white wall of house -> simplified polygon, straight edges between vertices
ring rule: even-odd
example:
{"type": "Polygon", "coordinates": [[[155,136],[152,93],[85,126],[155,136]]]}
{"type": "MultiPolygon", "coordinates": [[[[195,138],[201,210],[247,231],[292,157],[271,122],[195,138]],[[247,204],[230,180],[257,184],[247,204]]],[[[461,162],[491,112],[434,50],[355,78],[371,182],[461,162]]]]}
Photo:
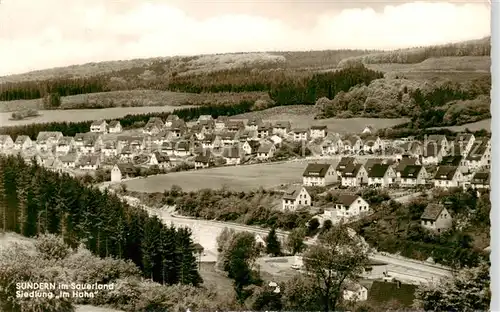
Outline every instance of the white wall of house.
{"type": "Polygon", "coordinates": [[[119,123],[114,127],[110,127],[109,129],[109,133],[121,133],[122,131],[121,123],[120,125],[119,123]]]}
{"type": "Polygon", "coordinates": [[[293,133],[293,141],[298,142],[302,141],[306,141],[308,140],[307,136],[307,132],[302,132],[304,133],[300,132],[302,133],[293,133]]]}
{"type": "Polygon", "coordinates": [[[463,175],[458,169],[455,173],[455,174],[451,180],[441,180],[435,179],[434,182],[434,186],[437,188],[444,188],[459,187],[463,181],[463,175]]]}
{"type": "Polygon", "coordinates": [[[122,175],[120,169],[115,165],[111,171],[111,182],[120,182],[122,178],[122,175]]]}
{"type": "Polygon", "coordinates": [[[368,290],[364,287],[360,285],[359,284],[359,288],[355,291],[351,290],[347,290],[347,289],[343,291],[343,299],[347,301],[352,301],[357,302],[366,301],[368,298],[368,290]]]}
{"type": "Polygon", "coordinates": [[[306,188],[302,188],[301,191],[294,200],[288,199],[282,199],[282,209],[285,210],[295,211],[298,207],[303,206],[310,206],[311,204],[311,197],[305,189],[306,188]]]}
{"type": "Polygon", "coordinates": [[[430,230],[439,231],[445,230],[451,228],[452,224],[453,223],[452,218],[449,213],[446,209],[443,209],[436,221],[426,220],[421,220],[421,226],[430,230]]]}
{"type": "Polygon", "coordinates": [[[347,218],[355,216],[359,216],[362,212],[368,212],[369,210],[369,205],[365,200],[360,197],[357,198],[349,207],[343,206],[345,205],[337,204],[335,206],[336,216],[339,217],[343,217],[347,218]]]}
{"type": "Polygon", "coordinates": [[[226,165],[239,165],[241,162],[241,158],[225,158],[226,162],[226,165]]]}
{"type": "Polygon", "coordinates": [[[311,138],[322,138],[326,136],[326,131],[323,129],[310,129],[310,134],[311,138]]]}

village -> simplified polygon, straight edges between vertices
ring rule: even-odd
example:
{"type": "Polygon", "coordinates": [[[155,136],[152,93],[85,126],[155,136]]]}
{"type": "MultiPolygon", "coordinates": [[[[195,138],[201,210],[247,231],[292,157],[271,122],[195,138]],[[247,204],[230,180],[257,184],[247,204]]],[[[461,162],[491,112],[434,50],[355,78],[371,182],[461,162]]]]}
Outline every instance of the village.
{"type": "MultiPolygon", "coordinates": [[[[408,194],[436,188],[490,189],[491,142],[489,138],[476,137],[472,134],[459,134],[453,141],[442,135],[432,135],[421,141],[410,138],[395,140],[384,140],[374,134],[375,130],[368,126],[357,134],[342,135],[328,131],[327,126],[312,126],[308,129],[296,129],[287,121],[265,122],[259,119],[237,120],[221,117],[214,119],[208,115],[200,116],[196,122],[187,123],[172,113],[165,121],[153,116],[141,130],[124,130],[119,121],[94,121],[87,133],[79,133],[72,137],[63,136],[61,132],[40,132],[34,141],[23,134],[14,139],[6,135],[0,136],[0,150],[5,154],[17,153],[27,161],[35,160],[37,164],[54,171],[77,175],[90,174],[98,170],[110,170],[110,183],[117,183],[135,177],[138,168],[156,168],[152,173],[163,174],[183,166],[184,170],[200,170],[216,166],[236,166],[272,162],[285,144],[296,144],[300,152],[309,149],[309,155],[290,156],[284,161],[306,160],[301,182],[284,186],[281,209],[293,211],[301,207],[314,205],[310,195],[305,187],[330,187],[342,190],[331,207],[318,218],[334,220],[356,218],[370,211],[368,203],[360,196],[354,195],[359,187],[387,188],[394,193],[408,194]]],[[[422,226],[440,231],[452,225],[445,208],[431,205],[422,216],[422,226]]]]}

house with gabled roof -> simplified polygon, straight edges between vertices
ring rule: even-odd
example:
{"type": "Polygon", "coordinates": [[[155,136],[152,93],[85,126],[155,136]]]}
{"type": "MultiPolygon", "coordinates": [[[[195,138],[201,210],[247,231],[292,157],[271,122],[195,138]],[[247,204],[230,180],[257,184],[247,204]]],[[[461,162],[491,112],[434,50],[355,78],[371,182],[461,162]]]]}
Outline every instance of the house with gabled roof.
{"type": "Polygon", "coordinates": [[[160,147],[160,151],[165,154],[169,156],[173,156],[174,155],[175,147],[175,143],[173,142],[163,142],[161,146],[160,147]]]}
{"type": "Polygon", "coordinates": [[[101,138],[95,135],[86,135],[83,144],[84,145],[80,147],[80,151],[84,154],[92,154],[96,152],[101,145],[101,138]]]}
{"type": "Polygon", "coordinates": [[[134,151],[129,147],[131,146],[124,146],[121,150],[119,156],[120,161],[121,161],[125,162],[132,161],[135,155],[134,151]]]}
{"type": "Polygon", "coordinates": [[[368,288],[363,285],[357,282],[347,282],[342,292],[342,294],[343,300],[353,302],[359,302],[366,301],[368,298],[368,288]]]}
{"type": "Polygon", "coordinates": [[[287,211],[285,210],[293,211],[302,206],[312,206],[312,202],[310,194],[307,191],[304,186],[293,186],[285,191],[282,200],[282,210],[287,211]]]}
{"type": "Polygon", "coordinates": [[[228,132],[239,132],[244,130],[245,129],[245,125],[243,121],[239,120],[229,120],[226,124],[226,128],[228,132]]]}
{"type": "Polygon", "coordinates": [[[353,154],[358,154],[363,148],[363,142],[359,136],[355,135],[350,135],[343,139],[343,145],[344,151],[353,154]]]}
{"type": "Polygon", "coordinates": [[[111,170],[111,182],[119,182],[123,179],[127,179],[134,176],[135,174],[136,169],[135,168],[132,164],[128,163],[116,163],[118,164],[114,164],[113,168],[111,170]]]}
{"type": "Polygon", "coordinates": [[[10,135],[0,135],[0,150],[8,150],[13,149],[14,145],[14,141],[12,139],[10,135]]]}
{"type": "Polygon", "coordinates": [[[106,157],[116,157],[118,154],[118,150],[117,146],[118,146],[117,142],[113,140],[108,140],[103,142],[103,145],[101,149],[101,154],[106,157]]]}
{"type": "Polygon", "coordinates": [[[156,151],[152,153],[151,153],[149,158],[148,165],[153,166],[157,166],[164,169],[166,168],[170,168],[171,166],[170,158],[166,154],[156,151]]]}
{"type": "Polygon", "coordinates": [[[239,146],[230,146],[232,147],[228,147],[224,148],[223,153],[223,157],[226,161],[226,165],[239,165],[241,162],[243,156],[241,150],[237,147],[239,146]]]}
{"type": "Polygon", "coordinates": [[[290,121],[276,121],[273,126],[272,129],[272,134],[275,134],[284,137],[286,137],[291,128],[291,124],[290,121]]]}
{"type": "Polygon", "coordinates": [[[427,135],[424,141],[428,143],[434,143],[434,144],[442,146],[447,150],[448,148],[449,143],[445,135],[429,135],[428,137],[427,135]]]}
{"type": "Polygon", "coordinates": [[[40,131],[38,134],[36,141],[36,146],[38,151],[51,151],[53,147],[63,136],[62,132],[56,131],[40,131]]]}
{"type": "Polygon", "coordinates": [[[368,185],[372,186],[376,186],[387,187],[391,185],[396,182],[396,174],[394,170],[390,165],[386,164],[374,164],[368,172],[368,185]]]}
{"type": "Polygon", "coordinates": [[[421,165],[406,165],[400,173],[400,183],[401,187],[413,187],[426,184],[427,176],[427,172],[425,168],[421,165]]]}
{"type": "Polygon", "coordinates": [[[363,151],[366,153],[375,153],[381,151],[383,151],[385,147],[383,142],[380,138],[379,136],[371,135],[366,137],[363,140],[363,151]]]}
{"type": "Polygon", "coordinates": [[[308,130],[304,128],[295,128],[290,131],[290,135],[292,140],[296,142],[300,142],[307,141],[308,139],[308,130]]]}
{"type": "Polygon", "coordinates": [[[75,168],[79,158],[79,155],[76,153],[69,153],[65,155],[59,157],[59,159],[63,168],[75,168]]]}
{"type": "Polygon", "coordinates": [[[111,133],[120,133],[124,130],[123,129],[121,125],[120,121],[116,120],[111,120],[108,126],[108,132],[111,133]]]}
{"type": "Polygon", "coordinates": [[[92,123],[90,127],[90,132],[95,133],[106,133],[108,124],[107,123],[105,120],[97,120],[93,122],[92,123]]]}
{"type": "Polygon", "coordinates": [[[457,166],[439,166],[437,171],[434,177],[434,185],[437,189],[439,187],[444,188],[459,187],[463,181],[463,175],[457,166]]]}
{"type": "Polygon", "coordinates": [[[368,125],[363,129],[362,134],[371,134],[375,131],[373,127],[374,126],[368,125]]]}
{"type": "Polygon", "coordinates": [[[433,143],[426,143],[428,144],[423,146],[422,161],[423,165],[437,165],[442,159],[446,154],[446,150],[444,146],[442,145],[436,145],[438,144],[431,142],[433,143]]]}
{"type": "Polygon", "coordinates": [[[362,164],[348,164],[342,172],[341,179],[341,185],[344,187],[358,187],[364,184],[368,183],[368,174],[366,170],[362,164]]]}
{"type": "Polygon", "coordinates": [[[198,123],[205,121],[213,120],[213,117],[210,115],[200,115],[197,120],[198,123]]]}
{"type": "Polygon", "coordinates": [[[462,133],[457,135],[454,141],[454,144],[458,145],[464,153],[461,153],[465,156],[469,153],[475,141],[475,137],[473,134],[469,133],[462,133]]]}
{"type": "Polygon", "coordinates": [[[321,138],[325,138],[327,135],[327,126],[325,125],[312,125],[309,130],[309,135],[312,139],[321,138]]]}
{"type": "Polygon", "coordinates": [[[62,155],[67,154],[73,147],[74,142],[74,138],[69,136],[63,136],[58,142],[56,146],[56,153],[62,155]]]}
{"type": "Polygon", "coordinates": [[[198,122],[198,124],[201,128],[201,130],[205,132],[209,132],[213,131],[214,128],[215,130],[215,122],[212,118],[211,120],[202,120],[198,122]]]}
{"type": "Polygon", "coordinates": [[[247,141],[247,142],[250,146],[251,150],[251,154],[257,154],[259,148],[261,144],[261,142],[252,140],[251,141],[247,141]]]}
{"type": "Polygon", "coordinates": [[[253,131],[257,131],[260,125],[263,123],[261,119],[257,117],[253,117],[248,120],[245,127],[247,131],[248,130],[253,131]]]}
{"type": "Polygon", "coordinates": [[[34,144],[30,137],[26,135],[19,135],[16,139],[14,143],[13,148],[16,150],[26,150],[31,149],[34,145],[34,144]]]}
{"type": "Polygon", "coordinates": [[[80,158],[78,162],[78,168],[81,170],[97,170],[99,167],[100,163],[100,159],[98,156],[92,155],[85,155],[81,157],[80,158]]]}
{"type": "Polygon", "coordinates": [[[162,119],[158,117],[151,117],[147,123],[144,127],[142,131],[145,134],[151,135],[155,135],[159,133],[164,127],[164,123],[162,119]]]}
{"type": "Polygon", "coordinates": [[[146,142],[144,137],[142,136],[118,136],[117,141],[119,145],[119,148],[123,148],[123,147],[127,146],[132,150],[130,151],[137,152],[143,150],[146,146],[146,142]]]}
{"type": "Polygon", "coordinates": [[[250,141],[243,141],[242,143],[241,139],[238,143],[238,144],[240,147],[240,149],[244,151],[245,155],[251,155],[253,152],[252,148],[249,142],[250,141]]]}
{"type": "Polygon", "coordinates": [[[385,160],[381,158],[368,158],[364,164],[364,166],[367,171],[367,172],[371,172],[370,171],[375,164],[384,164],[385,162],[385,160]]]}
{"type": "Polygon", "coordinates": [[[342,175],[343,170],[349,165],[351,164],[354,165],[358,163],[355,157],[342,157],[336,167],[336,172],[337,176],[341,177],[342,175]]]}
{"type": "Polygon", "coordinates": [[[475,172],[472,177],[470,183],[471,188],[476,189],[490,189],[490,172],[488,171],[478,171],[480,172],[475,172]]]}
{"type": "Polygon", "coordinates": [[[395,169],[397,177],[400,178],[401,176],[402,171],[409,165],[421,165],[421,163],[419,159],[411,157],[403,157],[403,158],[399,160],[399,161],[396,165],[395,169]]]}
{"type": "Polygon", "coordinates": [[[447,210],[443,205],[439,204],[429,203],[426,207],[421,217],[421,226],[429,230],[434,231],[440,233],[451,228],[453,223],[453,220],[450,214],[447,210]]]}
{"type": "Polygon", "coordinates": [[[182,141],[175,142],[174,147],[174,155],[180,157],[186,157],[191,155],[191,152],[189,142],[184,140],[180,140],[182,141]]]}
{"type": "Polygon", "coordinates": [[[227,116],[219,116],[215,121],[214,127],[215,125],[215,130],[218,131],[224,130],[226,128],[226,124],[229,120],[229,117],[227,116]]]}
{"type": "Polygon", "coordinates": [[[481,142],[475,142],[472,146],[466,158],[466,162],[469,173],[470,172],[478,170],[480,168],[489,168],[491,164],[491,148],[485,144],[481,142]]]}
{"type": "Polygon", "coordinates": [[[179,120],[179,117],[177,115],[173,114],[169,114],[166,119],[165,123],[165,127],[167,127],[167,128],[172,126],[172,122],[179,120]]]}
{"type": "Polygon", "coordinates": [[[258,138],[265,138],[269,136],[272,130],[272,127],[270,123],[262,123],[258,126],[257,130],[257,134],[258,138]]]}
{"type": "Polygon", "coordinates": [[[444,156],[440,163],[439,162],[439,166],[454,166],[458,167],[461,172],[465,173],[469,171],[465,157],[460,155],[454,155],[456,156],[450,155],[444,156]]]}
{"type": "Polygon", "coordinates": [[[175,138],[179,138],[185,133],[186,133],[188,128],[184,120],[181,119],[175,120],[172,121],[170,126],[165,129],[169,131],[172,133],[172,137],[175,138]]]}
{"type": "Polygon", "coordinates": [[[207,134],[201,143],[202,148],[206,149],[210,149],[219,148],[223,146],[223,144],[219,136],[218,136],[214,134],[207,134]]]}
{"type": "Polygon", "coordinates": [[[212,157],[210,152],[203,152],[203,153],[196,156],[194,160],[195,165],[195,169],[200,169],[209,168],[212,163],[212,157]]]}
{"type": "Polygon", "coordinates": [[[337,180],[335,169],[332,164],[320,163],[309,163],[303,173],[303,186],[326,186],[335,183],[337,180]]]}
{"type": "Polygon", "coordinates": [[[263,142],[259,147],[257,151],[257,159],[262,160],[267,160],[273,157],[275,152],[276,152],[276,148],[274,144],[265,142],[263,142]]]}
{"type": "Polygon", "coordinates": [[[237,132],[224,132],[219,135],[220,140],[223,146],[231,146],[236,144],[240,141],[238,139],[237,132]]]}
{"type": "Polygon", "coordinates": [[[368,213],[370,208],[369,205],[361,196],[353,194],[341,194],[337,196],[334,196],[333,201],[336,216],[339,218],[349,218],[358,216],[362,213],[368,213]]]}

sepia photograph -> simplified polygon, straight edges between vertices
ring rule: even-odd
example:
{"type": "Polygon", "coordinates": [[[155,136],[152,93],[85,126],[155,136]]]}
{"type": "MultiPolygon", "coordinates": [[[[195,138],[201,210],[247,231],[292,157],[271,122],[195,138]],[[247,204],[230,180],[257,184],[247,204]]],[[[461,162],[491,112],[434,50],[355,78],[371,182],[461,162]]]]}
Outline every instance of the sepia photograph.
{"type": "Polygon", "coordinates": [[[382,311],[490,311],[491,228],[492,109],[492,52],[492,3],[486,0],[473,2],[393,0],[389,1],[217,0],[0,0],[0,312],[164,312],[267,311],[377,312],[382,311]]]}

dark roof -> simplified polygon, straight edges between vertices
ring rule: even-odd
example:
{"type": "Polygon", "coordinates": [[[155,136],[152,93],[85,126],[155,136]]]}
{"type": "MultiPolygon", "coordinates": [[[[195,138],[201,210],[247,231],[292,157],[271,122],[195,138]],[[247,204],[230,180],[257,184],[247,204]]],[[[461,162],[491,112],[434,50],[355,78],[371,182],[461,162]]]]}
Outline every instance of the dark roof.
{"type": "Polygon", "coordinates": [[[459,155],[457,156],[445,156],[440,163],[440,165],[451,166],[459,166],[461,162],[463,157],[459,155]]]}
{"type": "Polygon", "coordinates": [[[194,160],[195,162],[208,163],[210,162],[210,155],[197,155],[194,160]]]}
{"type": "Polygon", "coordinates": [[[112,122],[111,120],[108,126],[112,128],[115,127],[119,124],[120,124],[120,122],[116,120],[112,120],[112,122]]]}
{"type": "Polygon", "coordinates": [[[453,155],[462,155],[465,149],[465,146],[463,144],[457,143],[453,143],[450,148],[450,154],[453,155]]]}
{"type": "Polygon", "coordinates": [[[424,220],[429,220],[433,221],[437,220],[437,219],[444,208],[444,206],[443,205],[430,203],[431,204],[428,204],[423,213],[421,216],[421,219],[424,220]]]}
{"type": "Polygon", "coordinates": [[[239,148],[237,146],[234,146],[224,149],[223,153],[224,157],[229,158],[240,158],[241,156],[239,148]]]}
{"type": "Polygon", "coordinates": [[[355,176],[357,175],[359,171],[363,166],[362,164],[348,164],[342,171],[342,176],[355,176]]]}
{"type": "Polygon", "coordinates": [[[418,286],[414,285],[404,284],[400,284],[398,289],[398,283],[390,282],[378,281],[374,281],[368,293],[368,301],[371,302],[382,303],[386,303],[391,301],[396,300],[406,307],[411,307],[415,298],[415,292],[418,286]]]}
{"type": "Polygon", "coordinates": [[[94,126],[99,126],[103,124],[104,122],[105,124],[105,120],[95,120],[97,121],[93,121],[91,125],[94,126]]]}
{"type": "Polygon", "coordinates": [[[257,125],[258,127],[261,123],[262,125],[262,120],[259,118],[256,117],[249,119],[247,125],[252,126],[257,125]]]}
{"type": "Polygon", "coordinates": [[[350,164],[354,164],[356,161],[357,160],[353,157],[342,157],[336,168],[336,170],[342,169],[346,167],[346,166],[350,164]]]}
{"type": "Polygon", "coordinates": [[[274,128],[290,128],[291,126],[291,125],[290,121],[276,121],[274,125],[274,128]]]}
{"type": "Polygon", "coordinates": [[[308,177],[313,176],[317,177],[317,176],[321,177],[325,177],[327,172],[331,165],[329,164],[325,164],[309,163],[306,168],[303,174],[304,177],[308,177]]]}
{"type": "Polygon", "coordinates": [[[295,128],[290,132],[297,133],[307,133],[308,131],[307,129],[303,128],[295,128]]]}
{"type": "Polygon", "coordinates": [[[383,163],[383,159],[377,158],[369,158],[364,165],[368,172],[375,164],[381,164],[383,163]]]}
{"type": "Polygon", "coordinates": [[[442,151],[443,146],[435,143],[428,143],[428,144],[424,146],[423,152],[423,156],[426,157],[434,157],[438,155],[440,151],[442,151]]]}
{"type": "Polygon", "coordinates": [[[351,135],[347,137],[346,137],[344,141],[344,144],[348,143],[352,145],[351,146],[356,144],[360,139],[361,141],[361,138],[359,136],[351,135]]]}
{"type": "Polygon", "coordinates": [[[368,176],[374,178],[383,178],[390,166],[386,164],[375,164],[368,172],[368,176]]]}
{"type": "Polygon", "coordinates": [[[402,172],[406,167],[407,166],[413,166],[417,165],[417,163],[418,159],[410,157],[403,157],[399,162],[396,168],[397,173],[398,172],[402,172]]]}
{"type": "Polygon", "coordinates": [[[170,158],[166,155],[157,151],[155,151],[154,154],[156,158],[159,163],[169,162],[170,160],[170,158]]]}
{"type": "Polygon", "coordinates": [[[417,178],[418,175],[422,169],[422,166],[420,165],[406,165],[402,171],[401,172],[401,178],[417,178]]]}
{"type": "Polygon", "coordinates": [[[458,167],[454,166],[440,166],[437,171],[434,177],[434,179],[439,180],[451,180],[455,174],[456,170],[457,172],[458,167]]]}
{"type": "Polygon", "coordinates": [[[471,183],[476,184],[489,184],[490,182],[490,172],[475,172],[471,180],[471,183]]]}
{"type": "Polygon", "coordinates": [[[325,125],[313,125],[309,128],[312,130],[327,130],[327,126],[325,125]]]}
{"type": "Polygon", "coordinates": [[[334,204],[341,204],[345,206],[350,206],[351,204],[355,202],[355,200],[359,198],[360,197],[359,195],[349,194],[342,194],[335,198],[334,199],[334,204]]]}
{"type": "Polygon", "coordinates": [[[269,143],[263,143],[265,144],[261,144],[258,149],[258,153],[269,153],[271,149],[272,149],[274,145],[269,143]]]}
{"type": "Polygon", "coordinates": [[[167,116],[166,121],[171,121],[178,120],[179,118],[178,116],[174,114],[171,114],[167,116]]]}
{"type": "Polygon", "coordinates": [[[132,164],[128,163],[117,163],[116,165],[122,174],[130,174],[135,173],[135,168],[132,164]]]}
{"type": "Polygon", "coordinates": [[[268,123],[262,123],[258,125],[258,130],[261,131],[267,131],[271,129],[271,125],[268,123]]]}
{"type": "Polygon", "coordinates": [[[431,135],[427,136],[426,141],[430,143],[442,143],[443,139],[444,140],[448,141],[447,140],[445,135],[439,135],[433,134],[435,135],[431,135]]]}
{"type": "Polygon", "coordinates": [[[483,142],[477,142],[479,143],[474,143],[469,153],[466,158],[468,160],[480,160],[486,151],[487,147],[487,145],[482,143],[483,142]]]}
{"type": "Polygon", "coordinates": [[[251,141],[247,141],[250,146],[252,150],[253,151],[258,149],[260,145],[260,142],[252,140],[251,141]]]}
{"type": "Polygon", "coordinates": [[[294,186],[287,190],[286,190],[283,196],[283,199],[286,199],[295,200],[301,191],[303,187],[301,186],[294,186]]]}

